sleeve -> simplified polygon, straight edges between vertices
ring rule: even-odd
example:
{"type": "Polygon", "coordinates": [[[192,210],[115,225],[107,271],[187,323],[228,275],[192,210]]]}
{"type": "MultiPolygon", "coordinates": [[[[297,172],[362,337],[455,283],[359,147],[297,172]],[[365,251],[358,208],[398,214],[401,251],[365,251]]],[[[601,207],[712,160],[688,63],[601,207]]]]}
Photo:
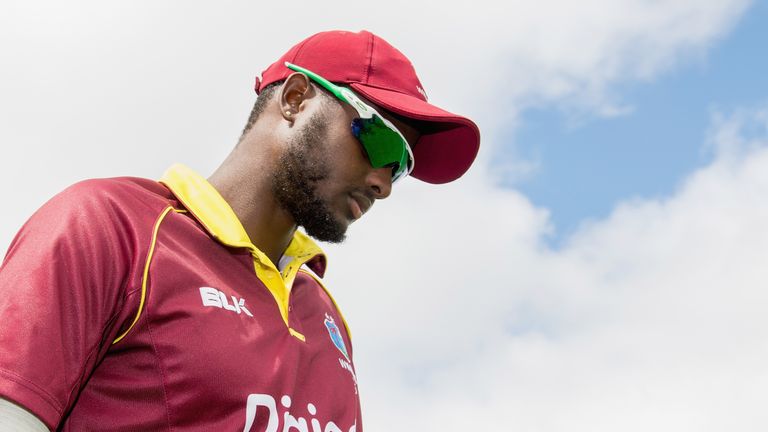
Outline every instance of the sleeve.
{"type": "Polygon", "coordinates": [[[0,396],[15,402],[33,413],[54,430],[67,412],[96,364],[106,351],[116,330],[115,321],[123,302],[133,254],[129,225],[95,180],[74,185],[49,201],[30,218],[14,238],[0,269],[0,396]]]}

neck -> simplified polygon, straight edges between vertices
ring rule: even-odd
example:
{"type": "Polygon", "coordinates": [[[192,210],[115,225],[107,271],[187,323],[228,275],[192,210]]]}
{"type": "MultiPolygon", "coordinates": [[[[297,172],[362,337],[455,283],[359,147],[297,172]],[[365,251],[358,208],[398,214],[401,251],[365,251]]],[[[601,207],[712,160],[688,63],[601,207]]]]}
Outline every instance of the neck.
{"type": "Polygon", "coordinates": [[[273,194],[271,184],[271,166],[268,158],[248,154],[242,148],[247,143],[241,143],[208,180],[233,209],[253,244],[266,255],[277,266],[280,258],[292,240],[296,229],[296,225],[289,213],[280,206],[273,194]]]}

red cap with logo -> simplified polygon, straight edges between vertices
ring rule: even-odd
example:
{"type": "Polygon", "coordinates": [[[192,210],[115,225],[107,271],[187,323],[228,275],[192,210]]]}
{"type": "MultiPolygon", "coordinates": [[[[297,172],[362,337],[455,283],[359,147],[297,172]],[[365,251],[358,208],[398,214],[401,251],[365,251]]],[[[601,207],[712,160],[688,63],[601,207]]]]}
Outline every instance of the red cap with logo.
{"type": "Polygon", "coordinates": [[[477,125],[467,118],[449,112],[428,103],[426,94],[410,61],[398,50],[381,38],[369,32],[328,31],[313,35],[293,47],[277,61],[267,68],[256,82],[257,93],[270,84],[287,78],[293,71],[284,66],[286,61],[308,69],[334,83],[346,85],[372,102],[386,110],[417,122],[421,136],[413,149],[415,164],[411,176],[426,182],[438,184],[452,181],[463,175],[474,161],[479,148],[480,135],[477,125]]]}

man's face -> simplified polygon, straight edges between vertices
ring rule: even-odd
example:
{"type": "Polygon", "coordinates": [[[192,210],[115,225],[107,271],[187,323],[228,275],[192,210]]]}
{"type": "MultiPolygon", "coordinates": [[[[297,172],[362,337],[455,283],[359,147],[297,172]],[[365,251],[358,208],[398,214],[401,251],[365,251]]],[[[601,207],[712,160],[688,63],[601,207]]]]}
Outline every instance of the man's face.
{"type": "Polygon", "coordinates": [[[303,226],[309,235],[319,240],[337,243],[344,241],[347,225],[336,217],[325,200],[318,195],[318,185],[326,181],[330,175],[328,158],[323,149],[329,127],[321,110],[315,113],[291,141],[287,150],[280,157],[280,169],[275,172],[272,182],[273,192],[279,202],[291,215],[298,226],[303,226]]]}
{"type": "MultiPolygon", "coordinates": [[[[279,203],[290,213],[297,225],[303,226],[307,234],[321,241],[337,243],[344,241],[348,225],[358,219],[370,208],[375,200],[386,198],[391,193],[391,169],[372,167],[361,145],[352,134],[350,124],[356,112],[335,98],[326,102],[311,114],[308,120],[301,125],[280,158],[280,169],[273,176],[272,189],[279,203]]],[[[411,143],[419,137],[415,130],[390,117],[411,143]]]]}

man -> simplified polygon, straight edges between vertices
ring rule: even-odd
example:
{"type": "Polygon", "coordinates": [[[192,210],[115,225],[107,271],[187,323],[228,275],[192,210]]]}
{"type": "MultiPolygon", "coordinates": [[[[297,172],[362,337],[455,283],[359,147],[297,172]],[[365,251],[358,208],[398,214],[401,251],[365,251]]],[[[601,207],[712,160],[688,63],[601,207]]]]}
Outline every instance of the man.
{"type": "Polygon", "coordinates": [[[0,270],[0,392],[3,420],[14,430],[116,430],[362,431],[361,415],[349,330],[335,303],[320,281],[327,261],[319,247],[296,227],[320,241],[342,242],[348,225],[363,216],[373,203],[390,195],[393,182],[409,175],[431,183],[444,183],[460,177],[471,165],[479,147],[479,131],[472,121],[430,105],[408,58],[372,33],[335,31],[316,34],[295,46],[263,72],[255,87],[259,96],[239,143],[208,181],[185,166],[172,166],[159,182],[134,177],[82,181],[59,194],[35,213],[13,240],[0,270]]]}

